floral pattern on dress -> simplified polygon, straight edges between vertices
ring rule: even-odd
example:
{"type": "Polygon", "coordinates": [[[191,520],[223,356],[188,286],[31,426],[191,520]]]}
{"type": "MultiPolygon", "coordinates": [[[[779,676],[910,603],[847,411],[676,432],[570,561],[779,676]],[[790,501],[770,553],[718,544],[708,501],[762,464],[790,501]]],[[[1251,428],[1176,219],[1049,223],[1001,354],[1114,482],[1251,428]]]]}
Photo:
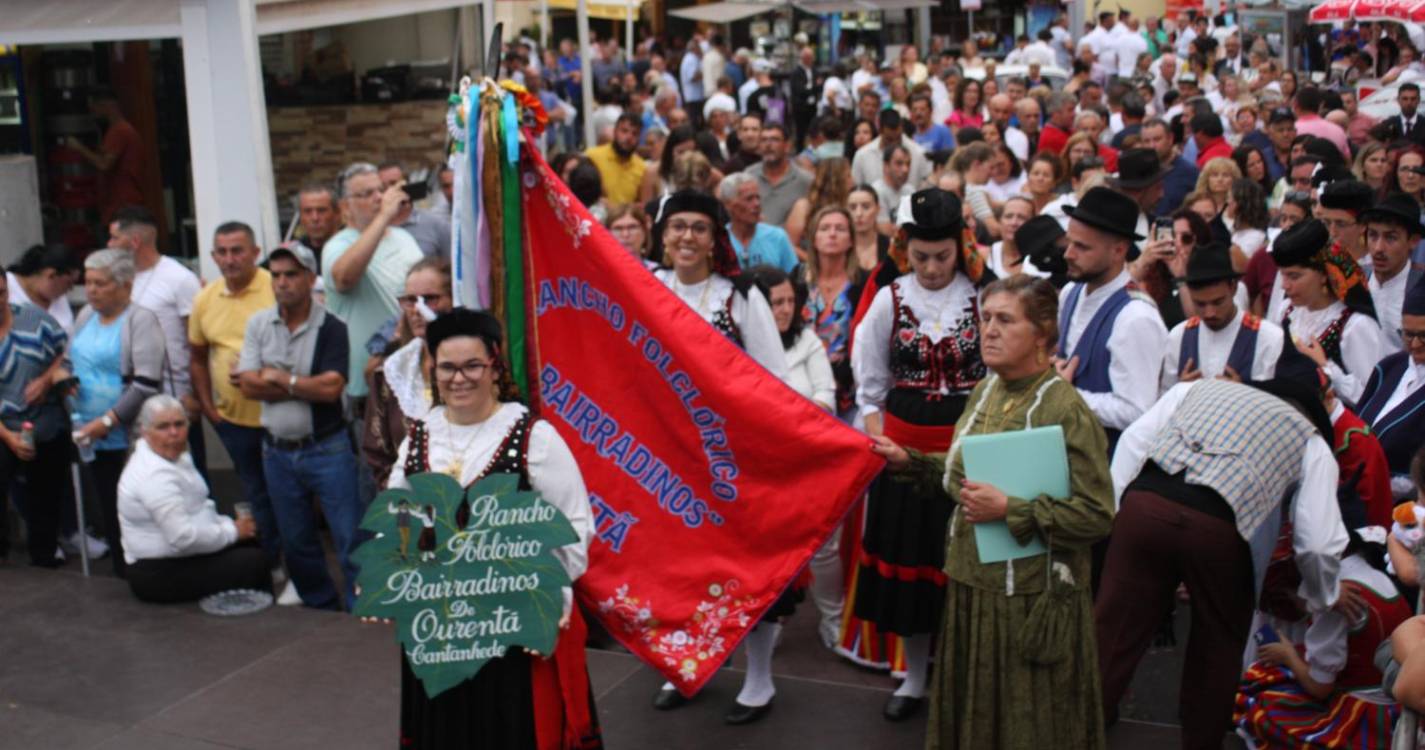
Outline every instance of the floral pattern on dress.
{"type": "Polygon", "coordinates": [[[702,672],[721,663],[716,657],[728,651],[729,645],[724,627],[746,629],[754,622],[750,614],[759,603],[752,597],[737,597],[740,582],[733,578],[723,583],[714,582],[707,586],[707,598],[702,600],[683,628],[666,628],[652,613],[654,603],[629,594],[629,583],[620,584],[612,596],[598,603],[600,612],[606,615],[612,613],[621,624],[623,632],[637,637],[657,658],[661,658],[666,666],[675,667],[683,682],[695,682],[702,672]]]}

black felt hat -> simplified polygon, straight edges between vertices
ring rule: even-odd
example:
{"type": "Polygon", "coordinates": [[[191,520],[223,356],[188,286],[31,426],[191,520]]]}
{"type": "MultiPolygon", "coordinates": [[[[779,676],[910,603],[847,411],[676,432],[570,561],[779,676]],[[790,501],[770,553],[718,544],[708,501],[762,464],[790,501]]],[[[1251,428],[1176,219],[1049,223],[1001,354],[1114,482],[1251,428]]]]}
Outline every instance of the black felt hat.
{"type": "Polygon", "coordinates": [[[1095,187],[1088,191],[1076,206],[1064,208],[1065,213],[1072,219],[1113,235],[1136,241],[1145,239],[1136,232],[1140,210],[1137,203],[1130,197],[1107,187],[1095,187]]]}
{"type": "Polygon", "coordinates": [[[1324,264],[1323,252],[1330,242],[1330,234],[1324,223],[1316,219],[1310,219],[1296,224],[1281,233],[1276,239],[1270,252],[1273,260],[1279,267],[1296,266],[1304,266],[1322,268],[1324,264]]]}
{"type": "Polygon", "coordinates": [[[1425,277],[1423,277],[1407,290],[1403,301],[1402,310],[1402,315],[1425,316],[1425,277]]]}
{"type": "Polygon", "coordinates": [[[910,238],[926,241],[938,241],[948,239],[959,239],[963,228],[963,209],[959,198],[954,193],[937,188],[926,188],[912,194],[907,200],[909,207],[908,216],[902,207],[897,213],[900,224],[910,238]]]}
{"type": "Polygon", "coordinates": [[[1323,380],[1319,369],[1316,364],[1297,349],[1293,343],[1289,321],[1284,324],[1284,345],[1276,364],[1273,378],[1261,381],[1251,381],[1246,384],[1285,400],[1296,406],[1328,442],[1334,439],[1334,427],[1323,398],[1323,380]]]}
{"type": "Polygon", "coordinates": [[[1425,235],[1425,229],[1420,220],[1420,205],[1415,199],[1404,193],[1392,192],[1378,203],[1361,212],[1359,220],[1366,222],[1394,224],[1403,227],[1407,232],[1418,236],[1425,235]]]}
{"type": "Polygon", "coordinates": [[[1304,154],[1318,158],[1324,164],[1334,165],[1344,163],[1344,157],[1334,143],[1327,139],[1312,136],[1303,145],[1304,154]]]}
{"type": "Polygon", "coordinates": [[[1322,207],[1330,209],[1346,210],[1358,215],[1372,207],[1375,201],[1375,192],[1367,183],[1354,179],[1344,179],[1330,182],[1323,187],[1319,199],[1322,207]]]}
{"type": "Polygon", "coordinates": [[[425,338],[428,351],[434,356],[440,344],[447,339],[459,337],[474,337],[482,339],[493,350],[491,354],[497,356],[503,339],[503,326],[495,316],[487,312],[462,307],[458,307],[437,317],[427,325],[425,338]]]}
{"type": "Polygon", "coordinates": [[[1066,234],[1058,221],[1052,216],[1041,214],[1026,221],[1014,234],[1014,242],[1022,257],[1028,258],[1035,267],[1043,271],[1051,273],[1058,267],[1064,266],[1062,250],[1057,247],[1058,240],[1066,234]]]}
{"type": "Polygon", "coordinates": [[[1225,242],[1211,242],[1194,248],[1189,255],[1184,280],[1190,285],[1200,285],[1239,278],[1240,274],[1232,267],[1230,248],[1225,242]]]}
{"type": "Polygon", "coordinates": [[[1121,189],[1137,189],[1147,187],[1162,180],[1166,173],[1155,151],[1151,149],[1142,148],[1126,149],[1119,155],[1117,176],[1114,180],[1114,184],[1121,189]]]}

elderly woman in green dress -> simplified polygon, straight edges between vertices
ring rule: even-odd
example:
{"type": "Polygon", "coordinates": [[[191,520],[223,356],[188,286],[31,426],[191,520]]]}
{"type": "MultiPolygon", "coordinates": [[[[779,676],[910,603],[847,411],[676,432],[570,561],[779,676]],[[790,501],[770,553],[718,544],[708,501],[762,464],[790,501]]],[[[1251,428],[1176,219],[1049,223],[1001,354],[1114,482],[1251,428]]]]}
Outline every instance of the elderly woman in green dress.
{"type": "Polygon", "coordinates": [[[981,353],[991,374],[972,391],[947,457],[908,450],[881,436],[872,449],[885,458],[900,480],[938,488],[954,507],[947,534],[947,600],[937,658],[927,748],[1103,748],[1104,739],[1090,588],[1090,546],[1108,534],[1111,525],[1113,496],[1103,428],[1073,387],[1055,374],[1051,353],[1057,339],[1057,294],[1048,281],[1021,275],[992,283],[983,292],[981,308],[981,353]],[[995,486],[966,480],[959,446],[960,438],[1053,425],[1062,427],[1068,456],[1071,489],[1068,497],[1009,498],[995,486]],[[973,526],[1003,520],[1020,544],[1038,538],[1049,552],[1008,562],[981,563],[973,526]]]}

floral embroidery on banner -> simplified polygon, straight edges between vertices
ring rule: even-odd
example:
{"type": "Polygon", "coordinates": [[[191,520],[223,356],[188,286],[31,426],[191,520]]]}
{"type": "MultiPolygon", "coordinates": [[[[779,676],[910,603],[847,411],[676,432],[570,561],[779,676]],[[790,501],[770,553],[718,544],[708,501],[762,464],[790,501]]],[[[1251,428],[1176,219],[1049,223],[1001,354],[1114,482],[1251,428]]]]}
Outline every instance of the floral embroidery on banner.
{"type": "Polygon", "coordinates": [[[682,628],[668,627],[652,616],[652,602],[629,595],[629,585],[625,583],[617,588],[613,596],[599,603],[601,613],[613,613],[621,620],[623,631],[637,636],[651,652],[663,660],[665,665],[676,668],[682,680],[692,683],[712,658],[727,651],[727,639],[723,632],[725,625],[746,629],[753,621],[748,613],[756,603],[752,598],[741,598],[734,596],[741,584],[735,579],[722,584],[712,582],[707,589],[708,599],[702,600],[682,628]]]}
{"type": "Polygon", "coordinates": [[[542,176],[544,184],[544,194],[551,208],[565,230],[570,236],[576,249],[580,247],[582,239],[591,234],[593,222],[588,218],[579,215],[573,208],[573,201],[570,194],[555,188],[552,179],[553,175],[546,164],[543,175],[537,175],[532,171],[526,172],[525,183],[527,188],[532,188],[534,182],[542,176]]]}

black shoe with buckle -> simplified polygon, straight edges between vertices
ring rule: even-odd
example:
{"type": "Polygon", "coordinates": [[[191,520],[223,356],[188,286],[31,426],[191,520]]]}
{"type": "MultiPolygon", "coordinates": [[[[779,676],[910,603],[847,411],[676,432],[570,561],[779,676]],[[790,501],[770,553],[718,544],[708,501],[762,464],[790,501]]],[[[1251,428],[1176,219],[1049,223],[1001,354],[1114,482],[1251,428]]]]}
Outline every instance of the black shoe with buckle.
{"type": "Polygon", "coordinates": [[[678,708],[688,703],[690,699],[686,698],[675,689],[669,688],[661,688],[656,695],[653,704],[656,709],[666,711],[678,708]]]}
{"type": "Polygon", "coordinates": [[[756,722],[769,713],[772,707],[772,700],[761,706],[748,706],[735,701],[733,707],[724,715],[725,722],[730,725],[743,725],[756,722]]]}
{"type": "Polygon", "coordinates": [[[890,721],[903,721],[917,714],[924,703],[925,699],[906,696],[893,695],[887,702],[883,710],[883,717],[890,721]]]}

